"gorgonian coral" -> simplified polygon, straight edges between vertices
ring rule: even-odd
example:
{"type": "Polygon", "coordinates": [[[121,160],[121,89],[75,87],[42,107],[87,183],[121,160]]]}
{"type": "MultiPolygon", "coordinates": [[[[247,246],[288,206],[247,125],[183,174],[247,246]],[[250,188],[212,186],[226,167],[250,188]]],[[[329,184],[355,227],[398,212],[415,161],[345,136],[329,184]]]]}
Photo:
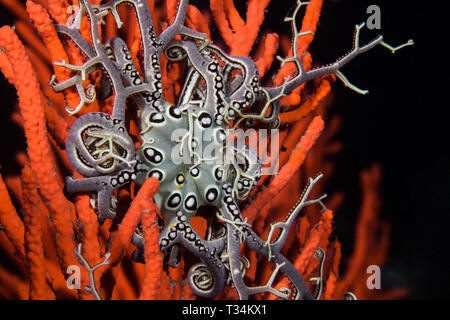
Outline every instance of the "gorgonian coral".
{"type": "MultiPolygon", "coordinates": [[[[71,294],[64,281],[71,269],[82,266],[80,297],[133,298],[132,286],[137,286],[140,298],[221,297],[303,299],[342,297],[360,271],[355,268],[338,284],[340,245],[336,240],[330,243],[332,213],[323,202],[324,196],[313,196],[313,189],[323,175],[308,179],[304,191],[300,193],[297,172],[325,126],[321,116],[313,114],[329,92],[335,77],[357,92],[366,93],[350,83],[339,69],[358,55],[380,44],[393,52],[413,42],[394,48],[384,42],[381,35],[362,47],[358,36],[365,24],[357,25],[352,50],[330,65],[312,69],[312,58],[307,49],[313,38],[323,1],[298,2],[292,14],[284,20],[292,26],[292,44],[285,58],[279,58],[282,68],[266,86],[261,80],[272,64],[278,49],[278,35],[267,34],[254,60],[248,56],[254,44],[269,1],[249,1],[245,23],[231,1],[210,1],[211,12],[229,51],[212,43],[208,23],[209,14],[203,14],[186,0],[165,2],[165,7],[141,0],[114,0],[103,4],[80,0],[72,18],[66,14],[69,3],[54,0],[42,5],[28,0],[26,12],[14,3],[7,2],[18,15],[29,16],[47,48],[33,38],[52,64],[53,76],[37,59],[32,66],[28,52],[10,27],[0,28],[0,66],[7,79],[16,86],[29,154],[19,157],[24,167],[17,191],[24,210],[23,217],[18,216],[2,181],[1,223],[7,239],[27,265],[30,298],[54,298],[64,292],[71,294]],[[298,199],[289,199],[290,211],[280,208],[277,214],[267,214],[285,194],[286,186],[298,199]],[[138,283],[125,283],[123,272],[136,271],[138,283]],[[298,215],[314,204],[320,204],[321,213],[298,215]],[[316,78],[320,79],[309,95],[305,83],[316,78]],[[300,31],[296,20],[304,6],[306,10],[300,31]],[[290,153],[279,153],[278,138],[290,153]],[[63,180],[63,167],[74,176],[63,180]],[[262,127],[278,134],[264,135],[262,127]],[[276,166],[264,167],[270,157],[276,166]],[[41,81],[47,74],[51,87],[41,81]],[[268,149],[262,155],[261,143],[268,149]]],[[[363,260],[367,252],[359,252],[357,257],[363,260]]],[[[31,35],[31,30],[24,26],[24,34],[31,35]]]]}

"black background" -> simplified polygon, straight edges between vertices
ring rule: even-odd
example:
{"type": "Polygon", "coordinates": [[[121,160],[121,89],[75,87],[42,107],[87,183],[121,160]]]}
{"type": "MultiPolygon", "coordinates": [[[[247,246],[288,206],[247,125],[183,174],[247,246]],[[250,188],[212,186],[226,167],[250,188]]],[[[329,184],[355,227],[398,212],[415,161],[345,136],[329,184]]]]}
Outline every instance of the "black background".
{"type": "MultiPolygon", "coordinates": [[[[333,110],[344,118],[340,138],[344,144],[344,150],[336,159],[336,173],[330,190],[342,190],[347,193],[345,204],[336,214],[336,232],[344,244],[343,250],[346,255],[351,254],[355,218],[359,207],[359,172],[374,163],[381,163],[383,175],[383,195],[382,218],[392,223],[392,243],[388,263],[383,267],[382,282],[383,287],[407,286],[411,292],[410,299],[449,298],[450,268],[447,245],[450,210],[448,200],[450,179],[447,135],[448,121],[447,76],[448,72],[446,43],[448,38],[449,20],[440,2],[378,1],[347,0],[343,1],[325,1],[316,37],[310,49],[315,60],[324,63],[329,63],[351,49],[354,25],[367,20],[366,8],[373,3],[381,7],[382,30],[376,31],[363,29],[361,37],[362,44],[369,41],[379,33],[383,33],[385,41],[395,46],[412,38],[417,45],[400,50],[395,56],[381,46],[361,56],[344,68],[345,75],[357,86],[370,91],[369,95],[362,96],[346,88],[339,81],[334,87],[336,97],[333,110]]],[[[13,88],[0,76],[0,95],[1,99],[0,116],[1,143],[0,162],[3,172],[19,172],[14,157],[15,151],[26,148],[23,133],[9,121],[15,94],[13,88]]],[[[290,33],[290,26],[281,20],[296,5],[294,0],[272,0],[262,29],[290,33]]],[[[0,4],[0,24],[12,24],[12,17],[0,4]]],[[[238,6],[245,7],[245,1],[234,0],[238,6]]],[[[201,7],[205,6],[203,1],[190,1],[201,7]]]]}

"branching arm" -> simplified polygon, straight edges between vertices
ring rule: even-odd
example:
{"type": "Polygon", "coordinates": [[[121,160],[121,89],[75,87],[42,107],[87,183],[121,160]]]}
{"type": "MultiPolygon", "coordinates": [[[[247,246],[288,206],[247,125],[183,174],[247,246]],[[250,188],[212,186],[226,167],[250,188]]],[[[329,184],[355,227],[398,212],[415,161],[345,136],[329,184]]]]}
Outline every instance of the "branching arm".
{"type": "Polygon", "coordinates": [[[81,243],[79,243],[79,245],[74,249],[75,253],[85,268],[87,269],[89,277],[89,286],[86,286],[85,289],[86,291],[94,296],[96,300],[102,300],[100,295],[96,287],[95,280],[95,276],[94,274],[95,270],[104,265],[110,264],[108,260],[110,256],[110,253],[106,253],[102,262],[92,267],[90,265],[81,252],[81,243]]]}
{"type": "Polygon", "coordinates": [[[298,87],[302,84],[314,78],[316,78],[326,74],[334,74],[349,88],[361,94],[367,94],[368,90],[362,90],[351,84],[343,74],[339,70],[356,57],[361,54],[371,49],[377,45],[380,45],[388,49],[393,53],[400,49],[414,44],[413,40],[409,40],[405,43],[396,47],[393,47],[383,41],[383,36],[379,36],[364,46],[360,46],[359,39],[360,31],[365,25],[365,23],[355,26],[355,35],[353,44],[353,48],[350,52],[334,62],[332,64],[308,71],[306,71],[304,67],[298,52],[298,38],[312,32],[298,32],[295,21],[300,7],[307,3],[299,1],[292,17],[288,17],[284,20],[291,23],[294,34],[293,37],[293,56],[285,59],[277,57],[281,62],[282,67],[286,63],[291,62],[295,63],[297,70],[297,75],[291,79],[287,80],[283,85],[275,87],[266,88],[271,97],[278,96],[283,89],[285,94],[288,94],[298,87]]]}

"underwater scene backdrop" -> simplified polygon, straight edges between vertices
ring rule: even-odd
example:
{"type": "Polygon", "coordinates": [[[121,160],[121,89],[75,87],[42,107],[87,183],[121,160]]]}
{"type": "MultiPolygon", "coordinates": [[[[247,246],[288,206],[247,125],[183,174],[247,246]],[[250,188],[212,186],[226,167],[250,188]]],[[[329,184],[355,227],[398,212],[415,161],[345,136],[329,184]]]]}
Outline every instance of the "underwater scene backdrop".
{"type": "MultiPolygon", "coordinates": [[[[421,8],[406,1],[147,1],[146,6],[137,6],[141,1],[0,0],[1,124],[2,136],[0,157],[0,296],[4,299],[416,299],[449,297],[441,284],[449,282],[445,227],[448,221],[448,154],[441,139],[446,136],[440,93],[445,82],[438,80],[439,69],[431,68],[438,58],[439,32],[428,31],[429,7],[421,8]],[[260,156],[252,167],[252,148],[236,148],[225,138],[223,150],[232,150],[236,163],[224,168],[196,153],[190,129],[278,129],[277,145],[270,145],[268,153],[277,165],[279,174],[263,175],[260,156]],[[195,159],[187,166],[165,165],[172,143],[195,159]],[[164,138],[179,127],[189,126],[179,142],[164,138]],[[423,69],[438,70],[434,77],[423,77],[423,69]],[[337,60],[336,68],[319,70],[337,60]]],[[[448,19],[433,19],[433,29],[444,29],[448,19]]]]}

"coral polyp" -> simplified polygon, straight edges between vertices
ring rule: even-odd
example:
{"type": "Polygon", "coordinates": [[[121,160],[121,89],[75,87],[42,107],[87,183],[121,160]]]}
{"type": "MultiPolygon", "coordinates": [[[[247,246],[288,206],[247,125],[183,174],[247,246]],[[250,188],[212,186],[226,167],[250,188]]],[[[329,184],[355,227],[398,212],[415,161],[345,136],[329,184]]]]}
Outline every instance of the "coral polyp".
{"type": "MultiPolygon", "coordinates": [[[[232,134],[237,131],[265,129],[275,131],[286,123],[300,120],[316,108],[329,91],[329,83],[338,78],[349,88],[359,93],[367,93],[349,82],[340,69],[355,57],[379,45],[393,52],[412,44],[411,40],[397,47],[390,46],[379,36],[365,45],[360,45],[359,37],[365,23],[357,25],[351,51],[331,64],[311,69],[310,54],[305,51],[314,34],[322,1],[298,2],[292,14],[284,20],[292,26],[292,48],[287,58],[278,57],[282,71],[266,86],[262,79],[275,57],[278,38],[271,33],[265,37],[267,49],[256,63],[230,33],[224,40],[232,48],[231,54],[211,41],[203,15],[186,0],[166,2],[172,17],[162,29],[156,22],[161,18],[154,5],[143,0],[115,0],[102,4],[79,0],[79,9],[67,25],[56,9],[57,4],[49,4],[49,9],[57,23],[53,24],[43,8],[29,1],[28,11],[50,51],[55,72],[49,82],[55,93],[64,94],[66,116],[48,115],[60,123],[49,129],[64,150],[74,176],[65,178],[65,190],[76,199],[77,222],[84,246],[71,246],[73,232],[63,231],[71,229],[73,213],[58,184],[54,194],[40,184],[40,195],[47,201],[58,236],[56,246],[61,258],[62,269],[77,264],[73,251],[89,273],[82,280],[90,285],[88,292],[99,299],[102,295],[97,289],[104,274],[114,268],[129,254],[128,245],[131,241],[134,245],[133,260],[145,264],[146,275],[142,287],[141,298],[157,298],[159,276],[151,273],[150,264],[161,257],[156,248],[165,256],[165,263],[179,281],[185,281],[196,296],[211,298],[226,295],[231,285],[240,299],[272,295],[282,299],[319,299],[325,290],[324,263],[327,255],[318,238],[305,251],[311,259],[302,258],[303,264],[316,260],[318,276],[305,281],[297,261],[289,260],[287,244],[292,245],[292,231],[306,207],[319,204],[322,211],[315,230],[320,230],[331,221],[331,212],[324,204],[325,195],[313,196],[313,189],[324,175],[317,172],[307,182],[291,210],[279,213],[285,220],[268,222],[265,237],[261,235],[261,225],[252,224],[260,210],[283,189],[294,175],[325,126],[319,115],[310,120],[303,137],[297,129],[290,158],[277,157],[279,150],[268,150],[283,167],[272,177],[263,174],[265,159],[258,149],[232,134]],[[106,23],[107,33],[129,27],[121,15],[122,4],[131,5],[126,21],[136,18],[130,32],[131,38],[111,37],[103,41],[102,25],[106,23]],[[321,85],[304,105],[294,105],[305,83],[316,78],[321,79],[321,85]],[[109,234],[108,245],[102,247],[103,240],[96,237],[119,219],[118,230],[109,234]],[[118,212],[124,192],[134,199],[125,215],[118,212]],[[265,275],[256,283],[254,267],[262,263],[266,264],[265,275]],[[193,221],[201,216],[207,221],[202,233],[193,221]],[[306,6],[304,24],[299,31],[296,20],[306,6]],[[93,270],[101,267],[107,270],[95,276],[93,270]],[[295,106],[285,113],[281,107],[285,105],[295,106]],[[195,258],[188,264],[184,254],[195,258]],[[61,207],[53,207],[57,200],[61,207]],[[154,227],[159,222],[159,233],[154,227]]],[[[4,49],[1,66],[7,78],[11,67],[17,73],[21,67],[12,60],[21,47],[13,31],[4,27],[0,44],[4,49]]],[[[250,1],[248,6],[256,10],[255,25],[246,24],[250,31],[258,30],[267,1],[250,1]]],[[[45,175],[40,166],[42,157],[30,153],[27,160],[39,181],[45,175]]],[[[211,1],[212,12],[221,29],[226,28],[221,1],[211,1]]],[[[34,136],[24,100],[20,98],[28,144],[34,136]]],[[[8,239],[22,252],[23,243],[11,234],[8,239]]],[[[230,25],[240,25],[239,18],[230,13],[230,25]]],[[[54,110],[41,98],[42,110],[54,110]]],[[[155,269],[162,273],[162,261],[157,261],[155,269]]],[[[227,12],[232,12],[232,1],[227,1],[227,12]]],[[[334,290],[336,283],[329,282],[327,290],[334,290]]],[[[20,81],[15,84],[21,97],[20,81]]],[[[271,135],[266,142],[280,137],[271,135]]]]}

